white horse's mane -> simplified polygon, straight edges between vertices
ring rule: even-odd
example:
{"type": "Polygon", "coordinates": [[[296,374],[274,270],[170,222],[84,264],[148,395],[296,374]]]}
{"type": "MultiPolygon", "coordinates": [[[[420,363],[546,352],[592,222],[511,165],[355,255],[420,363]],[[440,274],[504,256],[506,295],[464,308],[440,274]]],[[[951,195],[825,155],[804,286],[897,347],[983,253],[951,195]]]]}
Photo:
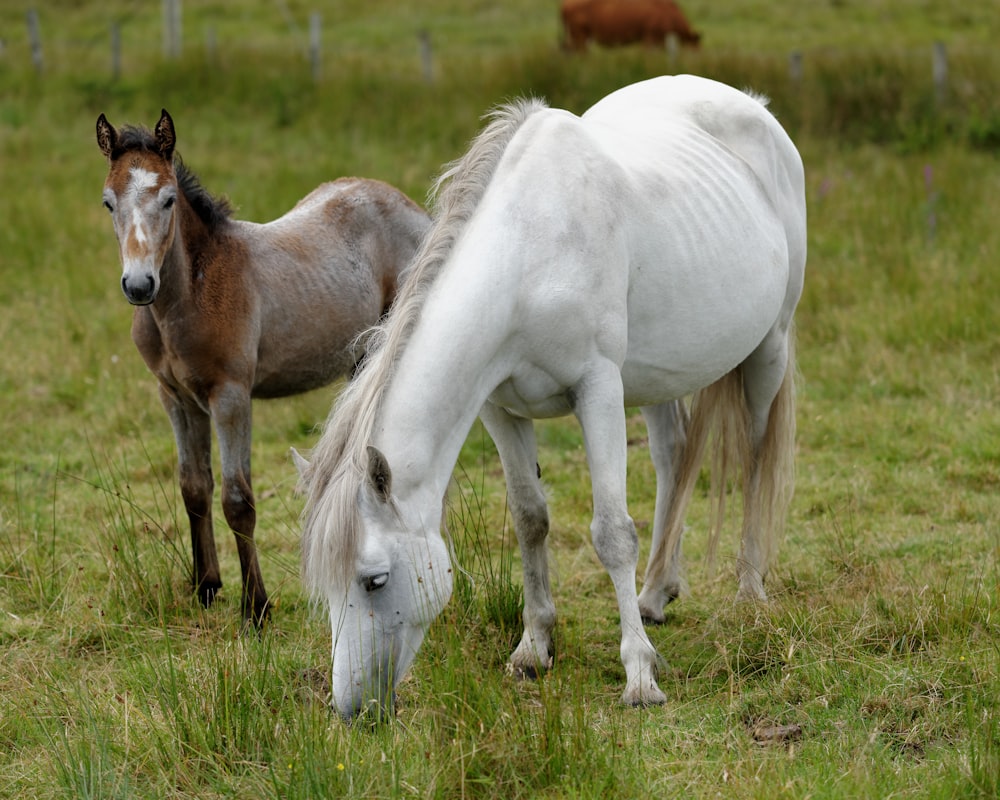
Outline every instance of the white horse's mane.
{"type": "Polygon", "coordinates": [[[362,534],[357,497],[366,473],[369,446],[378,414],[400,357],[413,332],[429,290],[440,273],[457,238],[478,205],[510,140],[527,118],[547,105],[540,99],[522,99],[501,106],[488,114],[489,124],[473,141],[465,156],[447,165],[431,190],[434,223],[408,269],[400,292],[383,322],[363,334],[368,354],[360,374],[345,388],[332,409],[304,477],[308,496],[303,515],[302,564],[305,583],[319,600],[332,586],[345,587],[352,579],[362,534]]]}

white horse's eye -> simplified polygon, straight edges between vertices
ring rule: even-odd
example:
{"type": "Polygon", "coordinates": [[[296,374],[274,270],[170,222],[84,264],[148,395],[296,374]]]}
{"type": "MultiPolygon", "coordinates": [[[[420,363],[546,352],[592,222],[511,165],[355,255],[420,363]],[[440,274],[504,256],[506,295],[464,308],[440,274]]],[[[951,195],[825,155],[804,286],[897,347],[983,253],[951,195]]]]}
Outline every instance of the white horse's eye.
{"type": "Polygon", "coordinates": [[[104,207],[109,211],[107,212],[113,212],[114,210],[113,206],[112,205],[109,200],[104,200],[103,203],[104,207]]]}
{"type": "Polygon", "coordinates": [[[371,593],[383,588],[387,584],[389,577],[389,573],[381,573],[379,574],[362,576],[359,581],[366,592],[371,593]]]}

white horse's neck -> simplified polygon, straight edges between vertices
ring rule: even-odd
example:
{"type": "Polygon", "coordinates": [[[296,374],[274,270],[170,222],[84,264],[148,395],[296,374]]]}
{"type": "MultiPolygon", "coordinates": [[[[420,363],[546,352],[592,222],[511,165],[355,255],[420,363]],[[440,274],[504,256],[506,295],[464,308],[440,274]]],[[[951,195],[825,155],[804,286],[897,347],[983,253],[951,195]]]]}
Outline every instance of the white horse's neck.
{"type": "Polygon", "coordinates": [[[406,366],[421,372],[426,368],[444,369],[444,374],[453,376],[446,380],[433,381],[431,385],[410,381],[405,391],[389,391],[383,408],[382,425],[375,435],[376,446],[386,455],[393,477],[393,493],[399,498],[401,509],[411,508],[422,517],[440,512],[440,504],[445,494],[462,446],[490,390],[474,379],[466,382],[467,374],[459,374],[461,365],[458,361],[446,363],[413,355],[406,366]]]}
{"type": "MultiPolygon", "coordinates": [[[[487,297],[457,296],[446,275],[441,275],[438,287],[433,288],[389,385],[376,425],[373,444],[386,455],[393,476],[393,490],[403,509],[410,505],[421,514],[440,513],[440,507],[463,443],[487,397],[506,375],[506,365],[499,350],[507,332],[500,326],[482,324],[485,307],[494,312],[515,293],[507,291],[492,293],[487,297]]],[[[454,283],[475,286],[484,282],[471,279],[454,283]]]]}

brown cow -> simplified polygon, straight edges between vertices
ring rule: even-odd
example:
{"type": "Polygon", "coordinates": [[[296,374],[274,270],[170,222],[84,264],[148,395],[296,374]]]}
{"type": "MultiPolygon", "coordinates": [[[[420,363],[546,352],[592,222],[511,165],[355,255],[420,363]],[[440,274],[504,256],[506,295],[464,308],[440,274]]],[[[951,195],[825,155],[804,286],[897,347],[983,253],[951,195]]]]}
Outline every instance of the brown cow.
{"type": "Polygon", "coordinates": [[[691,28],[679,6],[672,0],[562,0],[561,14],[565,35],[563,47],[579,51],[585,50],[588,42],[592,40],[604,46],[616,46],[641,43],[647,46],[663,46],[669,34],[675,34],[683,45],[698,47],[701,36],[691,28]]]}

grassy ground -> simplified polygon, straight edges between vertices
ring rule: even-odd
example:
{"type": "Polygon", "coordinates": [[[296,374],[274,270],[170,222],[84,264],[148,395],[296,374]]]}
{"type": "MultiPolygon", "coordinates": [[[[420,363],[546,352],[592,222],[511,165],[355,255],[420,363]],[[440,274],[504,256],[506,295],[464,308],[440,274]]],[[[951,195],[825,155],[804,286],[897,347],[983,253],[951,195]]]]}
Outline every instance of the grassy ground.
{"type": "MultiPolygon", "coordinates": [[[[1000,504],[1000,377],[994,306],[1000,291],[997,269],[995,60],[986,47],[999,33],[996,4],[685,2],[707,41],[701,54],[595,53],[573,61],[555,51],[555,10],[526,0],[503,4],[436,1],[404,14],[381,2],[342,3],[324,14],[324,75],[314,84],[305,55],[308,4],[185,4],[188,57],[180,64],[159,63],[159,17],[135,2],[110,5],[122,25],[125,75],[112,82],[105,48],[109,16],[78,2],[50,3],[41,12],[47,67],[39,77],[29,65],[22,9],[0,8],[0,165],[0,630],[0,797],[638,797],[996,797],[1000,788],[1000,504]],[[216,509],[226,588],[216,607],[202,611],[188,593],[188,533],[175,482],[173,441],[150,379],[128,339],[129,309],[120,293],[113,235],[99,197],[105,166],[92,137],[95,116],[152,124],[165,105],[177,122],[180,152],[212,191],[228,194],[245,219],[276,217],[321,180],[348,172],[384,178],[420,200],[441,163],[459,155],[487,107],[515,93],[534,91],[578,112],[614,86],[673,67],[767,90],[800,145],[807,168],[811,257],[798,318],[800,369],[798,488],[766,609],[733,606],[732,546],[724,546],[714,573],[704,565],[705,497],[695,497],[687,548],[692,591],[650,635],[666,660],[663,709],[621,710],[617,618],[611,586],[589,543],[589,486],[579,429],[571,420],[540,424],[541,462],[552,504],[554,583],[560,614],[555,670],[539,683],[515,683],[502,670],[518,627],[519,580],[496,455],[478,425],[468,437],[452,494],[452,531],[466,573],[401,689],[398,721],[379,731],[346,728],[325,711],[330,631],[303,599],[298,576],[298,512],[288,446],[309,449],[337,387],[255,407],[254,469],[262,565],[278,609],[261,640],[239,635],[236,550],[216,509]],[[954,79],[948,105],[934,105],[927,53],[935,38],[948,43],[954,79]],[[427,27],[435,45],[434,82],[424,81],[416,35],[427,27]],[[807,55],[803,85],[789,82],[786,53],[800,46],[807,55]],[[218,52],[202,50],[206,27],[214,26],[218,52]]],[[[640,419],[630,419],[630,507],[642,534],[648,534],[654,490],[640,419]]]]}

